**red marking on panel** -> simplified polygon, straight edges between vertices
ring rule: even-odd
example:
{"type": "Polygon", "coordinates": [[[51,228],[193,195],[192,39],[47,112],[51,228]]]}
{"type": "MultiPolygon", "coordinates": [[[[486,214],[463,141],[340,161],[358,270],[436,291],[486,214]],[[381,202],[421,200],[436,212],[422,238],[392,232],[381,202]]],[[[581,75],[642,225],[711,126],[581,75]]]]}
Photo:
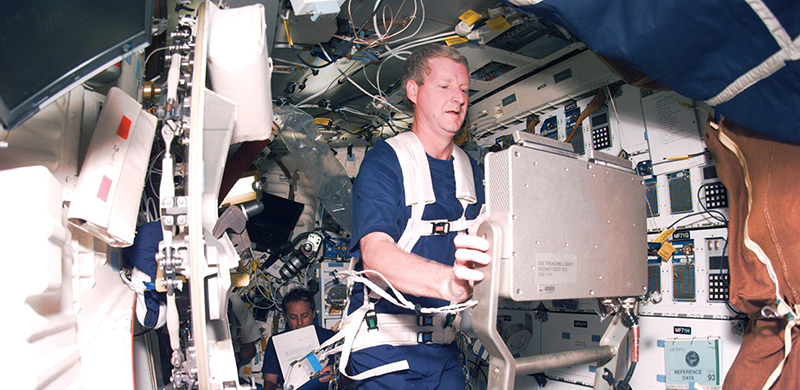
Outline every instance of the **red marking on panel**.
{"type": "Polygon", "coordinates": [[[106,202],[113,182],[111,179],[104,175],[102,179],[98,190],[97,197],[104,202],[106,202]]]}
{"type": "Polygon", "coordinates": [[[127,118],[127,117],[123,115],[120,123],[118,128],[117,135],[123,139],[127,139],[128,137],[131,124],[131,120],[127,118]]]}

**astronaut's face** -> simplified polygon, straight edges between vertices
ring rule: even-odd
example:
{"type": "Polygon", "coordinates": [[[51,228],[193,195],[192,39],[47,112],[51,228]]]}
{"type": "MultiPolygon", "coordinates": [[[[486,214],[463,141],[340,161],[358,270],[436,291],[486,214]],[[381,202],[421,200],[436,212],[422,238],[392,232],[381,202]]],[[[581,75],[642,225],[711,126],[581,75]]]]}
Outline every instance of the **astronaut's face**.
{"type": "Polygon", "coordinates": [[[410,79],[406,87],[407,96],[415,105],[414,125],[419,129],[423,129],[434,134],[452,138],[462,126],[467,110],[469,83],[469,75],[464,65],[447,58],[433,58],[428,60],[430,71],[426,76],[422,84],[418,84],[410,79]]]}
{"type": "Polygon", "coordinates": [[[316,314],[312,311],[309,303],[301,300],[301,301],[290,302],[286,306],[286,311],[285,316],[288,327],[292,330],[299,329],[311,325],[313,322],[316,314]]]}

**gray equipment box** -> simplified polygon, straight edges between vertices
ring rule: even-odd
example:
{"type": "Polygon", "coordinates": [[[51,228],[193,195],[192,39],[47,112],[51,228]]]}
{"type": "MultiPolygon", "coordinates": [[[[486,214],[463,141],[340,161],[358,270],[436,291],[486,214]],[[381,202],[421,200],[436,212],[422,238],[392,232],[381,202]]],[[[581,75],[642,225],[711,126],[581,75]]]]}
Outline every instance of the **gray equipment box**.
{"type": "Polygon", "coordinates": [[[499,152],[487,154],[485,161],[487,209],[491,214],[491,220],[500,226],[502,238],[499,296],[519,301],[621,297],[639,296],[646,292],[647,278],[646,266],[647,250],[645,193],[642,179],[631,170],[629,161],[591,151],[588,162],[577,159],[576,154],[562,147],[563,143],[554,144],[525,135],[520,144],[499,152]]]}

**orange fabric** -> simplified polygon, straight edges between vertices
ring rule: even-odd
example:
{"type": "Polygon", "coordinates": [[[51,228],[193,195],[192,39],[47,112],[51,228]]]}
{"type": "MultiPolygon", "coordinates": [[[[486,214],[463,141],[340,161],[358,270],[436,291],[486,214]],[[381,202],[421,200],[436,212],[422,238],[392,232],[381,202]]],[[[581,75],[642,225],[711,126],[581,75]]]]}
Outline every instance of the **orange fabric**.
{"type": "MultiPolygon", "coordinates": [[[[751,320],[738,355],[725,380],[725,388],[738,389],[760,389],[783,358],[783,339],[784,319],[766,319],[759,315],[763,306],[775,304],[775,288],[766,268],[753,251],[745,246],[745,221],[748,227],[748,236],[762,248],[775,272],[783,299],[792,306],[800,302],[800,194],[800,146],[781,143],[750,131],[724,120],[717,131],[712,125],[707,127],[706,144],[713,153],[720,179],[728,190],[730,208],[729,251],[731,303],[748,314],[751,320]],[[751,184],[750,193],[745,185],[745,173],[737,156],[720,141],[720,132],[735,143],[744,159],[751,184]],[[751,204],[748,215],[748,200],[751,204]]],[[[772,389],[800,389],[800,338],[794,328],[791,352],[780,377],[772,389]]]]}

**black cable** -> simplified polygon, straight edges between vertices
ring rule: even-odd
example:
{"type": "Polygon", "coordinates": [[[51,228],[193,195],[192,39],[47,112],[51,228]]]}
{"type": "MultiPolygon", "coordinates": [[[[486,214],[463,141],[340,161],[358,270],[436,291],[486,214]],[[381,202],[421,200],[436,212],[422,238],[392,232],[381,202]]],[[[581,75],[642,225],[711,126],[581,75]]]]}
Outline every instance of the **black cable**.
{"type": "Polygon", "coordinates": [[[631,362],[626,375],[622,382],[623,386],[629,388],[630,388],[628,384],[629,384],[637,364],[637,362],[631,362]]]}
{"type": "MultiPolygon", "coordinates": [[[[383,2],[383,0],[379,0],[379,1],[374,8],[371,14],[367,17],[365,21],[358,30],[353,32],[353,37],[351,40],[351,44],[353,44],[355,39],[358,35],[362,31],[377,12],[378,8],[379,9],[383,2]]],[[[351,25],[352,28],[356,27],[353,25],[351,25]]],[[[350,15],[352,21],[352,16],[350,13],[350,15]]]]}
{"type": "Polygon", "coordinates": [[[304,60],[293,44],[290,47],[292,51],[298,60],[302,62],[302,64],[310,68],[315,69],[322,69],[334,63],[329,61],[325,64],[320,66],[311,64],[304,60]]]}
{"type": "MultiPolygon", "coordinates": [[[[708,210],[706,211],[698,212],[685,215],[685,216],[677,220],[667,227],[667,229],[671,229],[672,228],[678,223],[690,217],[705,214],[710,214],[715,213],[720,214],[721,218],[725,219],[724,214],[718,211],[714,210],[708,210]]],[[[727,219],[725,223],[727,224],[727,219]]]]}
{"type": "Polygon", "coordinates": [[[722,212],[715,210],[709,210],[703,203],[700,198],[700,193],[707,184],[702,184],[698,190],[696,195],[699,203],[703,211],[689,214],[677,220],[670,225],[667,229],[674,227],[677,223],[690,217],[705,214],[707,214],[711,217],[717,221],[722,223],[727,226],[728,220],[722,212]],[[720,215],[718,216],[714,214],[720,215]]]}
{"type": "MultiPolygon", "coordinates": [[[[703,188],[707,186],[707,184],[704,184],[699,187],[696,195],[697,197],[698,203],[705,212],[709,212],[709,209],[703,203],[700,197],[700,194],[703,188]]],[[[724,216],[721,218],[719,218],[713,214],[709,213],[710,216],[716,220],[725,224],[727,225],[728,221],[724,216]]]]}

